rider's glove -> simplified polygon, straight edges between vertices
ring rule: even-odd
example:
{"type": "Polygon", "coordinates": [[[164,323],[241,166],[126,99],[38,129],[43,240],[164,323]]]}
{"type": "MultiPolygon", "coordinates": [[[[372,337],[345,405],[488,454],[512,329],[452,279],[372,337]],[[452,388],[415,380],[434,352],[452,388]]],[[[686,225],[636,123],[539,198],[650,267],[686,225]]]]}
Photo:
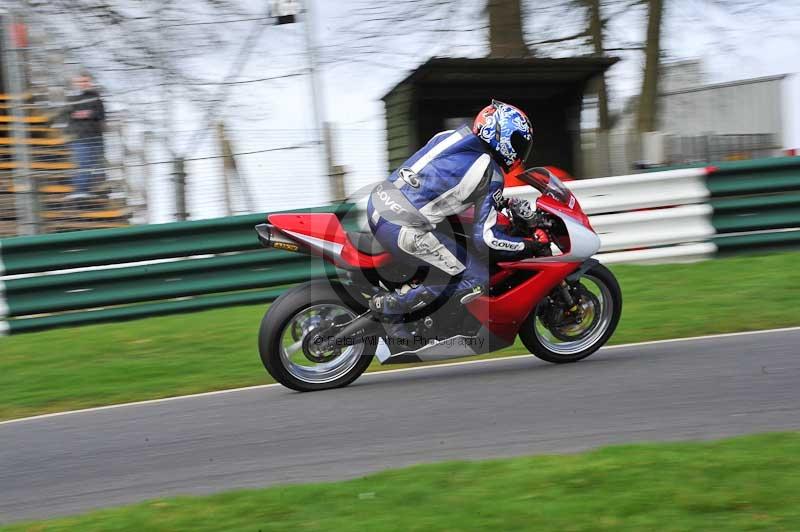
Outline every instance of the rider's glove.
{"type": "Polygon", "coordinates": [[[540,228],[535,230],[533,237],[524,239],[525,248],[522,253],[526,259],[538,255],[550,245],[550,239],[546,231],[540,228]]]}
{"type": "Polygon", "coordinates": [[[543,229],[537,228],[534,233],[534,240],[540,245],[546,245],[550,244],[550,239],[548,233],[543,229]]]}

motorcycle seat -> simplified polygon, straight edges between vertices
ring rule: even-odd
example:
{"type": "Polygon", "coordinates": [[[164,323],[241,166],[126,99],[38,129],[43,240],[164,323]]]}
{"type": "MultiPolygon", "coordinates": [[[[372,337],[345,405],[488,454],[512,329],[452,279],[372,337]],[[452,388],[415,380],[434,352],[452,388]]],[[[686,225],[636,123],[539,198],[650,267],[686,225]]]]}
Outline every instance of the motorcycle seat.
{"type": "Polygon", "coordinates": [[[362,231],[358,232],[347,233],[349,238],[358,251],[365,254],[373,256],[379,255],[386,252],[385,250],[370,231],[362,231]]]}

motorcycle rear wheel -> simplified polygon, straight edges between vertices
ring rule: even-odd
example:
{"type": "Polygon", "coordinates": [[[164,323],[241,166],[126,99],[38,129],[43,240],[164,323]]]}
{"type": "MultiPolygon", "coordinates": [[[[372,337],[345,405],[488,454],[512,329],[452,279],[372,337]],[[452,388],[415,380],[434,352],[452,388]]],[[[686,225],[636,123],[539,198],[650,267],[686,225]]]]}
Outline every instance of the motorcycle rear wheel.
{"type": "Polygon", "coordinates": [[[293,390],[304,392],[345,387],[355,380],[369,367],[377,346],[376,340],[343,347],[331,352],[315,352],[313,342],[308,341],[309,336],[319,332],[320,323],[327,321],[346,322],[356,317],[361,309],[355,309],[344,302],[328,281],[315,281],[296,286],[279,297],[271,306],[262,320],[258,341],[261,360],[268,373],[279,383],[293,390]]]}
{"type": "Polygon", "coordinates": [[[548,362],[560,364],[577,362],[591,355],[606,343],[614,333],[620,318],[622,309],[622,296],[620,287],[613,273],[601,264],[597,264],[582,275],[578,282],[589,292],[585,300],[587,316],[583,320],[588,324],[583,331],[579,323],[564,329],[554,330],[553,326],[548,327],[542,319],[544,308],[548,303],[545,298],[528,318],[521,329],[519,335],[526,348],[535,356],[548,362]]]}

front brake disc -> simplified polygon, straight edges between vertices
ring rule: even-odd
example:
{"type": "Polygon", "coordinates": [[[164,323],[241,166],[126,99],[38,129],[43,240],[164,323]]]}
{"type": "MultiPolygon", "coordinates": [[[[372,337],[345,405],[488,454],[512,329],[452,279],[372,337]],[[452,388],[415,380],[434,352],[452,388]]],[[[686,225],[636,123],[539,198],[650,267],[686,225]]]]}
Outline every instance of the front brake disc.
{"type": "Polygon", "coordinates": [[[553,335],[558,339],[565,342],[570,342],[580,340],[590,334],[599,319],[598,309],[600,308],[600,303],[596,296],[581,285],[579,287],[580,293],[577,298],[580,309],[574,316],[566,316],[562,314],[562,319],[558,322],[553,322],[548,328],[553,335]]]}

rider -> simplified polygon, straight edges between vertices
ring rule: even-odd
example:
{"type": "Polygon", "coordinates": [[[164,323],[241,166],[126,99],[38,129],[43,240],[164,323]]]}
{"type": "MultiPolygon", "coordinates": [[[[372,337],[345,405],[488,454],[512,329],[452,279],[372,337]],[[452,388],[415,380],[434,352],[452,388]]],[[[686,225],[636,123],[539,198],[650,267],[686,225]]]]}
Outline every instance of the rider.
{"type": "Polygon", "coordinates": [[[472,241],[479,252],[491,252],[493,257],[503,260],[516,260],[533,256],[535,247],[534,240],[507,235],[496,223],[503,200],[504,172],[514,172],[523,166],[532,146],[532,126],[527,116],[516,107],[494,100],[476,116],[472,130],[465,126],[457,130],[439,133],[371,192],[367,211],[371,231],[382,246],[403,262],[420,265],[432,265],[452,278],[446,285],[417,285],[401,292],[384,292],[373,297],[369,305],[372,310],[387,317],[401,315],[425,306],[439,297],[457,297],[463,304],[481,294],[488,280],[489,272],[485,261],[460,245],[436,226],[448,216],[461,213],[473,204],[476,208],[472,241]]]}

